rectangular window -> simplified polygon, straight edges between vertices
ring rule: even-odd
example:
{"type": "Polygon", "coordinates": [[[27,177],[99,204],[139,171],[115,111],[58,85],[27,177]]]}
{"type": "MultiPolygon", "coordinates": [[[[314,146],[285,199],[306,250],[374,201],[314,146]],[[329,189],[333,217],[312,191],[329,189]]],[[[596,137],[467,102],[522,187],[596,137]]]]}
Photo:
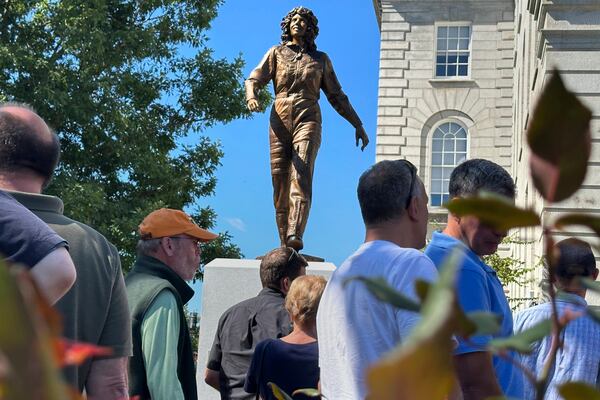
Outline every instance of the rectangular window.
{"type": "Polygon", "coordinates": [[[451,26],[438,25],[436,39],[436,53],[435,78],[467,77],[469,73],[470,45],[471,39],[471,26],[467,25],[449,25],[451,26]]]}

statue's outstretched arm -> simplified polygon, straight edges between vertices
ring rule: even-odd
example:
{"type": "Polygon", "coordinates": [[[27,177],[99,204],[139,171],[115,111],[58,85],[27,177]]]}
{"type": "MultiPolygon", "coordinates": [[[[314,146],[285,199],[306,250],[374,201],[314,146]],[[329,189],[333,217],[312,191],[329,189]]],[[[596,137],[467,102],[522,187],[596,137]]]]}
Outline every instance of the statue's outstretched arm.
{"type": "Polygon", "coordinates": [[[328,100],[332,107],[356,129],[355,136],[357,146],[359,145],[359,141],[362,141],[361,151],[365,148],[369,142],[369,139],[367,134],[363,127],[361,120],[352,106],[347,96],[343,91],[335,73],[331,62],[328,56],[324,55],[325,59],[325,64],[322,85],[322,89],[326,95],[328,100]]]}
{"type": "Polygon", "coordinates": [[[248,78],[245,82],[246,96],[247,105],[251,112],[255,112],[260,110],[260,106],[258,102],[258,91],[268,83],[273,77],[275,73],[275,59],[274,46],[265,55],[257,67],[253,70],[248,78]]]}

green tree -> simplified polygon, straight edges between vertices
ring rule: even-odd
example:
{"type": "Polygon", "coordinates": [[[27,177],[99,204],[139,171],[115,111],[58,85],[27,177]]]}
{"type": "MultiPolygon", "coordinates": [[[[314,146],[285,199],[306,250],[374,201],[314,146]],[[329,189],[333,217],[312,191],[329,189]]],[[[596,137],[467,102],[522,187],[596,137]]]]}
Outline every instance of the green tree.
{"type": "MultiPolygon", "coordinates": [[[[146,214],[159,207],[187,208],[202,227],[212,228],[216,217],[212,208],[193,208],[197,198],[213,194],[216,183],[215,172],[223,155],[220,145],[199,134],[206,127],[247,115],[242,82],[242,59],[216,59],[207,43],[206,32],[222,0],[13,0],[0,2],[0,99],[28,103],[55,129],[60,138],[63,151],[60,166],[48,193],[60,196],[64,201],[67,215],[95,227],[120,249],[124,268],[129,268],[135,251],[136,227],[146,214]]],[[[240,257],[240,250],[226,233],[206,249],[207,256],[240,257]]]]}

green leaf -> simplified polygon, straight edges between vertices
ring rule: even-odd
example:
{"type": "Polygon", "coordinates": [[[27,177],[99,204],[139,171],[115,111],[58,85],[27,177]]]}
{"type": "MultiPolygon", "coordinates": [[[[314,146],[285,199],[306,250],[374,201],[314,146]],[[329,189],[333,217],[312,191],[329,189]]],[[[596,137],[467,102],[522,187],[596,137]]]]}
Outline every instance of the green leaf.
{"type": "Polygon", "coordinates": [[[591,151],[591,143],[590,122],[592,113],[565,87],[558,71],[554,71],[551,77],[540,94],[527,130],[527,140],[532,153],[530,157],[530,167],[533,180],[535,186],[546,200],[556,202],[564,200],[571,196],[580,186],[584,180],[591,151]]]}
{"type": "Polygon", "coordinates": [[[0,397],[10,399],[60,400],[69,398],[67,387],[63,382],[56,355],[54,351],[57,338],[52,324],[57,314],[41,297],[27,271],[19,267],[8,267],[0,258],[0,312],[3,322],[0,326],[0,366],[9,374],[3,374],[1,378],[0,397]]]}
{"type": "Polygon", "coordinates": [[[559,386],[558,390],[561,396],[566,400],[600,400],[600,391],[593,387],[585,383],[579,382],[569,382],[559,386]]]}
{"type": "Polygon", "coordinates": [[[589,316],[597,322],[600,323],[600,307],[596,306],[591,306],[587,307],[586,311],[589,316]]]}
{"type": "Polygon", "coordinates": [[[294,400],[273,382],[268,382],[267,385],[272,391],[277,400],[294,400]]]}
{"type": "Polygon", "coordinates": [[[325,397],[318,391],[320,390],[314,389],[306,388],[304,389],[299,389],[295,390],[292,394],[292,396],[296,396],[298,394],[302,394],[308,397],[313,397],[318,398],[325,397]]]}
{"type": "Polygon", "coordinates": [[[466,315],[469,320],[475,325],[476,329],[472,335],[491,335],[496,333],[500,330],[501,322],[501,316],[497,314],[486,312],[471,312],[466,315]]]}
{"type": "Polygon", "coordinates": [[[431,287],[431,283],[421,280],[417,280],[415,283],[415,290],[417,295],[422,302],[426,300],[427,296],[428,296],[429,290],[431,287]]]}
{"type": "Polygon", "coordinates": [[[452,214],[459,216],[471,215],[476,217],[482,222],[489,226],[499,230],[508,230],[513,228],[535,226],[539,225],[541,221],[537,213],[532,210],[526,210],[516,207],[512,202],[501,196],[485,192],[480,192],[477,197],[461,198],[456,198],[444,205],[452,214]]]}
{"type": "Polygon", "coordinates": [[[556,228],[563,230],[564,227],[575,225],[584,226],[594,231],[596,235],[600,236],[600,218],[596,217],[586,214],[575,213],[573,214],[567,214],[560,217],[556,220],[554,224],[556,228]]]}
{"type": "Polygon", "coordinates": [[[353,281],[358,281],[364,283],[368,290],[379,300],[392,305],[398,308],[416,312],[420,311],[421,307],[417,302],[400,293],[390,286],[384,278],[369,278],[357,276],[357,277],[348,278],[343,284],[346,285],[353,281]]]}
{"type": "Polygon", "coordinates": [[[441,269],[439,279],[429,287],[427,298],[422,306],[422,318],[408,338],[369,369],[367,375],[369,397],[377,400],[417,399],[440,400],[446,398],[456,380],[453,371],[453,345],[452,336],[455,329],[455,311],[457,306],[454,290],[455,279],[458,263],[463,255],[459,252],[453,252],[441,269]]]}
{"type": "Polygon", "coordinates": [[[600,293],[600,282],[584,277],[580,277],[579,280],[580,284],[586,288],[587,289],[595,292],[600,293]]]}
{"type": "Polygon", "coordinates": [[[545,337],[551,333],[552,323],[550,319],[542,321],[528,329],[512,336],[507,338],[498,338],[490,341],[488,347],[493,351],[497,352],[503,350],[514,350],[520,353],[527,354],[531,352],[531,345],[545,337]]]}

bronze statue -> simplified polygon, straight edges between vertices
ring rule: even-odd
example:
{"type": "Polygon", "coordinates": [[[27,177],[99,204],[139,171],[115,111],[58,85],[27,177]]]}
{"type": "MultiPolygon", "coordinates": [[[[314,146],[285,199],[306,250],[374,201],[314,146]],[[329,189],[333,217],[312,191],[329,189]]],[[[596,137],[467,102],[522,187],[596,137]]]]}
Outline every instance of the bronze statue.
{"type": "Polygon", "coordinates": [[[295,7],[283,18],[281,24],[281,44],[271,48],[246,80],[246,96],[248,108],[253,112],[260,111],[257,91],[273,80],[275,99],[271,112],[269,129],[271,168],[276,218],[281,245],[299,250],[303,248],[302,236],[306,226],[312,198],[312,179],[315,160],[321,141],[321,113],[318,101],[322,88],[333,108],[356,129],[356,147],[362,141],[361,151],[367,146],[369,140],[360,120],[343,91],[327,54],[316,49],[315,39],[319,32],[317,19],[311,10],[303,7],[295,7]]]}

